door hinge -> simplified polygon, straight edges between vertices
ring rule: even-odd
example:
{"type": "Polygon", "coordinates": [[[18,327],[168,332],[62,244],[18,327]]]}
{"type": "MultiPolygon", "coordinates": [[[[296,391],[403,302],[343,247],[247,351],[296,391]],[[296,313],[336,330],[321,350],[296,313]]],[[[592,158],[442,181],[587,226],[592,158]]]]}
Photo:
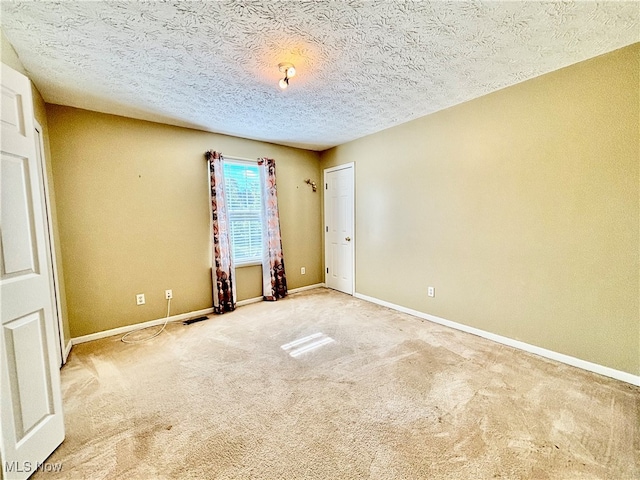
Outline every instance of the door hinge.
{"type": "Polygon", "coordinates": [[[324,227],[326,228],[326,232],[328,233],[328,226],[324,227]]]}
{"type": "Polygon", "coordinates": [[[326,273],[330,273],[329,272],[328,266],[326,269],[326,273]]]}
{"type": "Polygon", "coordinates": [[[325,184],[325,189],[328,190],[328,183],[325,184]]]}

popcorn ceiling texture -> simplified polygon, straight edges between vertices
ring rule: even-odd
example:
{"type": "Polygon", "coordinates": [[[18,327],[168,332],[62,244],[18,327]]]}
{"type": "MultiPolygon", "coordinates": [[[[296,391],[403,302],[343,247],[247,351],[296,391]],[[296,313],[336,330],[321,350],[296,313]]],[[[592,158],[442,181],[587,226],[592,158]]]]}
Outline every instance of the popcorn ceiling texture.
{"type": "Polygon", "coordinates": [[[13,2],[2,2],[2,28],[47,102],[174,124],[283,144],[320,150],[370,134],[565,66],[640,41],[639,2],[399,2],[377,1],[359,2],[230,2],[13,2]],[[287,91],[278,90],[278,62],[294,62],[298,72],[287,91]]]}

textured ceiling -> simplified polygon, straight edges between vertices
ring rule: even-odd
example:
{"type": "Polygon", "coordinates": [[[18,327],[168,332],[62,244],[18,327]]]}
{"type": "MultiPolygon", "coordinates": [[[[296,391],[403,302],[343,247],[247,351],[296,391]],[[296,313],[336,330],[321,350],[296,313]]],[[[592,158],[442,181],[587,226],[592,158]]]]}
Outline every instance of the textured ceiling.
{"type": "Polygon", "coordinates": [[[640,41],[640,2],[524,2],[276,1],[60,2],[2,2],[2,29],[47,102],[168,123],[277,143],[319,150],[358,138],[632,43],[640,41]],[[278,89],[278,62],[294,62],[298,72],[287,91],[278,89]]]}

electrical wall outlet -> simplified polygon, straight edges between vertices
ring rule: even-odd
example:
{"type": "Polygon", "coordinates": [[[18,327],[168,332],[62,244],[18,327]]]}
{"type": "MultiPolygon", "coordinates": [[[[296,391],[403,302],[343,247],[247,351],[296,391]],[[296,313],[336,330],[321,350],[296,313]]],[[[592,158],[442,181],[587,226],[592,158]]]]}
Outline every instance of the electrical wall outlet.
{"type": "Polygon", "coordinates": [[[435,297],[435,288],[433,287],[428,287],[428,296],[431,297],[435,297]]]}
{"type": "Polygon", "coordinates": [[[145,303],[145,295],[143,294],[137,294],[136,297],[136,304],[139,305],[144,305],[145,303]]]}
{"type": "Polygon", "coordinates": [[[301,267],[301,271],[300,269],[302,275],[306,274],[306,269],[305,267],[301,267]]]}
{"type": "Polygon", "coordinates": [[[172,299],[173,297],[172,291],[171,289],[167,289],[166,291],[165,289],[165,299],[172,299]]]}

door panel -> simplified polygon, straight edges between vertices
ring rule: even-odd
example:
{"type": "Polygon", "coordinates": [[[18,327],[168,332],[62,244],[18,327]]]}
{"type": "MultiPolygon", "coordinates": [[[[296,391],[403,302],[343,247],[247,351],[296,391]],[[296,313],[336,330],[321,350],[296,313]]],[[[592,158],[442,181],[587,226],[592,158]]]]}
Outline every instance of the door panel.
{"type": "Polygon", "coordinates": [[[8,367],[10,375],[12,398],[12,405],[15,416],[15,429],[16,439],[19,443],[24,437],[49,415],[53,413],[52,399],[53,395],[51,384],[50,366],[48,362],[45,321],[43,311],[32,313],[3,325],[5,346],[8,356],[8,367]]]}
{"type": "Polygon", "coordinates": [[[353,295],[354,247],[354,198],[353,165],[325,170],[325,264],[326,286],[353,295]]]}
{"type": "Polygon", "coordinates": [[[23,101],[22,96],[7,85],[2,84],[1,114],[2,130],[11,130],[20,136],[25,137],[25,126],[23,110],[23,101]]]}
{"type": "Polygon", "coordinates": [[[0,245],[2,250],[2,279],[28,273],[37,273],[35,262],[35,240],[33,236],[33,205],[27,200],[31,198],[29,184],[28,159],[8,155],[3,152],[1,156],[0,173],[1,180],[0,184],[2,205],[11,205],[13,208],[2,208],[0,221],[2,226],[0,245]]]}
{"type": "Polygon", "coordinates": [[[45,220],[42,203],[40,170],[37,163],[30,80],[2,64],[2,110],[0,153],[0,249],[1,273],[0,278],[1,312],[0,345],[0,423],[2,430],[0,445],[3,477],[9,479],[22,479],[30,476],[64,439],[64,429],[52,301],[50,267],[46,259],[45,220]]]}

